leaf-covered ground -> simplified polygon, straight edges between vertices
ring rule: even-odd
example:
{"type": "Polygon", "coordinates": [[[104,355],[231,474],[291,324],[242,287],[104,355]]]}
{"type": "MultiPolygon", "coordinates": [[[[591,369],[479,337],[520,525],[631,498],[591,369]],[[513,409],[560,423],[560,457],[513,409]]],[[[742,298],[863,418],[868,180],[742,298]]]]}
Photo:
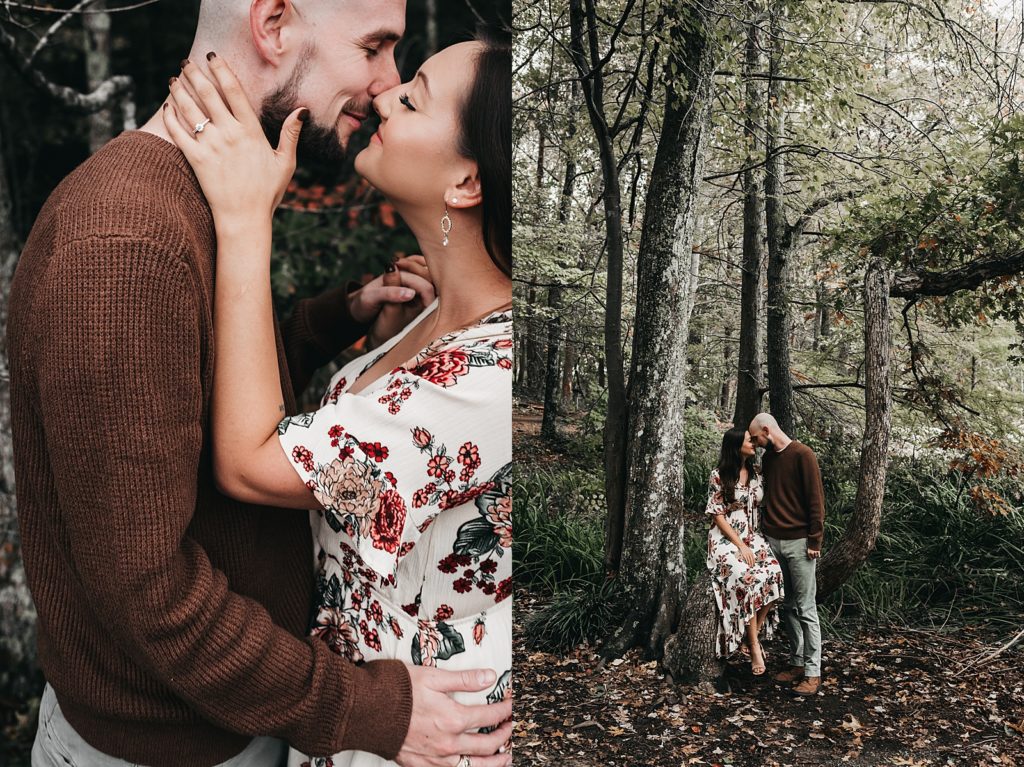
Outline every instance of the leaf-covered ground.
{"type": "Polygon", "coordinates": [[[785,666],[784,639],[767,642],[769,673],[757,680],[738,662],[727,669],[730,692],[702,691],[672,684],[653,662],[645,662],[634,653],[602,668],[592,648],[579,648],[564,657],[530,650],[522,634],[523,621],[539,602],[522,591],[516,595],[516,760],[519,765],[556,765],[560,767],[721,765],[771,767],[823,765],[931,767],[941,765],[964,767],[1000,765],[1024,767],[1024,651],[1022,642],[983,664],[976,663],[1010,640],[964,628],[935,632],[895,628],[878,629],[847,639],[825,638],[822,690],[812,698],[801,699],[771,680],[771,674],[785,666]]]}

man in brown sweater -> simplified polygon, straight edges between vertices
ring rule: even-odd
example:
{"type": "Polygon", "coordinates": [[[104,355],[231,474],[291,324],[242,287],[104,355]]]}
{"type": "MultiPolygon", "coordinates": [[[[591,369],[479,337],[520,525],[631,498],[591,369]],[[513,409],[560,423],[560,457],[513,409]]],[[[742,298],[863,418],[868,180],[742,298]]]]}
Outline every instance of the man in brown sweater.
{"type": "Polygon", "coordinates": [[[754,442],[765,450],[762,461],[765,491],[765,511],[762,521],[762,530],[782,568],[785,592],[782,616],[785,629],[790,642],[790,668],[775,676],[777,681],[797,684],[793,690],[800,695],[814,695],[820,687],[821,644],[820,629],[816,606],[816,563],[822,548],[824,517],[824,497],[820,472],[815,454],[810,448],[785,434],[773,416],[761,412],[750,423],[749,432],[754,442]]]}
{"type": "MultiPolygon", "coordinates": [[[[47,679],[32,764],[194,766],[277,765],[288,741],[306,753],[326,755],[353,748],[409,765],[456,764],[462,754],[493,754],[508,735],[508,724],[490,735],[465,733],[509,718],[512,702],[476,707],[457,706],[448,693],[490,688],[494,671],[456,673],[386,661],[353,665],[305,634],[314,583],[308,514],[235,502],[219,493],[212,478],[208,428],[215,355],[212,318],[215,240],[210,211],[186,160],[168,140],[159,117],[111,141],[59,185],[39,215],[18,266],[10,299],[8,342],[19,511],[24,561],[38,612],[39,661],[47,679]]],[[[347,0],[304,3],[302,15],[288,0],[204,0],[193,54],[215,49],[230,59],[254,102],[301,100],[322,124],[321,137],[343,147],[376,94],[398,82],[392,49],[404,30],[404,1],[347,0]]],[[[366,296],[340,289],[302,303],[279,335],[278,353],[287,413],[296,413],[295,399],[315,367],[325,363],[366,330],[373,313],[366,296]]],[[[473,756],[474,767],[505,766],[509,756],[473,756]]]]}

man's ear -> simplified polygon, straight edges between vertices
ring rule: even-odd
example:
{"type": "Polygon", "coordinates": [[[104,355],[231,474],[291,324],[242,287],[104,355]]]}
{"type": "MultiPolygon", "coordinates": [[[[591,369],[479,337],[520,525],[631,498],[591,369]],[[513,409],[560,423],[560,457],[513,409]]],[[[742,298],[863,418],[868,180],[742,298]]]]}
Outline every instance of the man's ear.
{"type": "Polygon", "coordinates": [[[456,208],[471,208],[482,204],[482,189],[477,165],[474,161],[468,165],[461,180],[449,186],[445,192],[447,204],[456,208]]]}
{"type": "Polygon", "coordinates": [[[290,25],[297,21],[297,16],[290,0],[253,0],[249,12],[250,25],[253,44],[259,56],[267,63],[273,66],[278,64],[289,48],[290,37],[287,33],[290,25]]]}

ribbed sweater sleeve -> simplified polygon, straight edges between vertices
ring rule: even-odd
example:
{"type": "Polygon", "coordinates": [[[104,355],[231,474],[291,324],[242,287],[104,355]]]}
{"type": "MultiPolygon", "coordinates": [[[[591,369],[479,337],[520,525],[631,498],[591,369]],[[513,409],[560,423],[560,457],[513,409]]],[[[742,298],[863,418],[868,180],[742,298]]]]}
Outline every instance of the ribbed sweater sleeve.
{"type": "Polygon", "coordinates": [[[163,245],[145,238],[93,236],[69,244],[52,260],[36,293],[38,401],[73,567],[96,614],[127,652],[210,721],[235,732],[281,736],[307,753],[325,755],[345,749],[363,749],[393,759],[405,736],[411,711],[410,682],[403,664],[391,661],[352,666],[318,641],[298,639],[274,624],[261,604],[235,593],[188,530],[196,505],[198,468],[203,448],[199,291],[188,266],[163,245]]]}
{"type": "Polygon", "coordinates": [[[820,550],[823,542],[824,518],[824,493],[820,469],[815,455],[812,450],[805,448],[799,454],[801,481],[808,523],[808,547],[820,550]]]}
{"type": "Polygon", "coordinates": [[[359,283],[351,282],[346,285],[329,290],[313,298],[300,300],[283,329],[283,340],[294,393],[298,397],[304,391],[316,370],[326,364],[368,332],[370,325],[357,322],[349,312],[348,295],[360,287],[359,283]]]}

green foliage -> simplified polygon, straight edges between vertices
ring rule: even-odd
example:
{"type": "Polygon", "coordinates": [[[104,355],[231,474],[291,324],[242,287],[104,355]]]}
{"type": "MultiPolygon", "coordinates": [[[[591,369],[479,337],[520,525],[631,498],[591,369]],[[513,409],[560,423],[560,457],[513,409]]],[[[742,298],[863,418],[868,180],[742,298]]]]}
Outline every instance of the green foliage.
{"type": "Polygon", "coordinates": [[[603,496],[603,481],[599,475],[576,470],[564,471],[548,468],[527,468],[517,464],[513,492],[515,535],[513,550],[517,585],[534,587],[549,592],[556,592],[579,582],[597,584],[603,580],[604,533],[603,512],[595,509],[594,499],[603,496]]]}
{"type": "Polygon", "coordinates": [[[598,581],[579,581],[556,593],[548,604],[530,616],[524,626],[529,645],[534,648],[551,652],[564,652],[585,643],[596,644],[606,637],[609,627],[621,616],[622,600],[618,580],[598,581]]]}
{"type": "MultiPolygon", "coordinates": [[[[1024,609],[1024,508],[1018,503],[1017,509],[1006,515],[986,515],[975,509],[965,488],[963,475],[947,470],[944,457],[933,454],[920,459],[895,458],[887,478],[882,528],[875,550],[862,568],[823,606],[823,612],[834,625],[841,620],[874,624],[897,623],[920,623],[941,624],[951,616],[956,622],[976,618],[995,620],[1017,619],[1024,609]]],[[[826,542],[838,539],[848,517],[840,512],[831,514],[826,529],[826,542]]],[[[1020,479],[1004,478],[994,484],[1008,498],[1020,498],[1024,485],[1020,479]]]]}
{"type": "Polygon", "coordinates": [[[712,471],[717,464],[720,455],[723,431],[718,425],[717,419],[712,411],[696,407],[687,408],[684,430],[685,450],[684,473],[684,501],[688,518],[706,521],[704,515],[708,494],[708,483],[712,471]]]}
{"type": "Polygon", "coordinates": [[[395,215],[390,205],[363,183],[352,181],[327,192],[322,185],[293,183],[281,207],[275,216],[272,284],[279,314],[287,315],[298,298],[314,295],[351,280],[357,281],[366,276],[379,274],[393,257],[418,252],[418,247],[409,229],[395,215]]]}

